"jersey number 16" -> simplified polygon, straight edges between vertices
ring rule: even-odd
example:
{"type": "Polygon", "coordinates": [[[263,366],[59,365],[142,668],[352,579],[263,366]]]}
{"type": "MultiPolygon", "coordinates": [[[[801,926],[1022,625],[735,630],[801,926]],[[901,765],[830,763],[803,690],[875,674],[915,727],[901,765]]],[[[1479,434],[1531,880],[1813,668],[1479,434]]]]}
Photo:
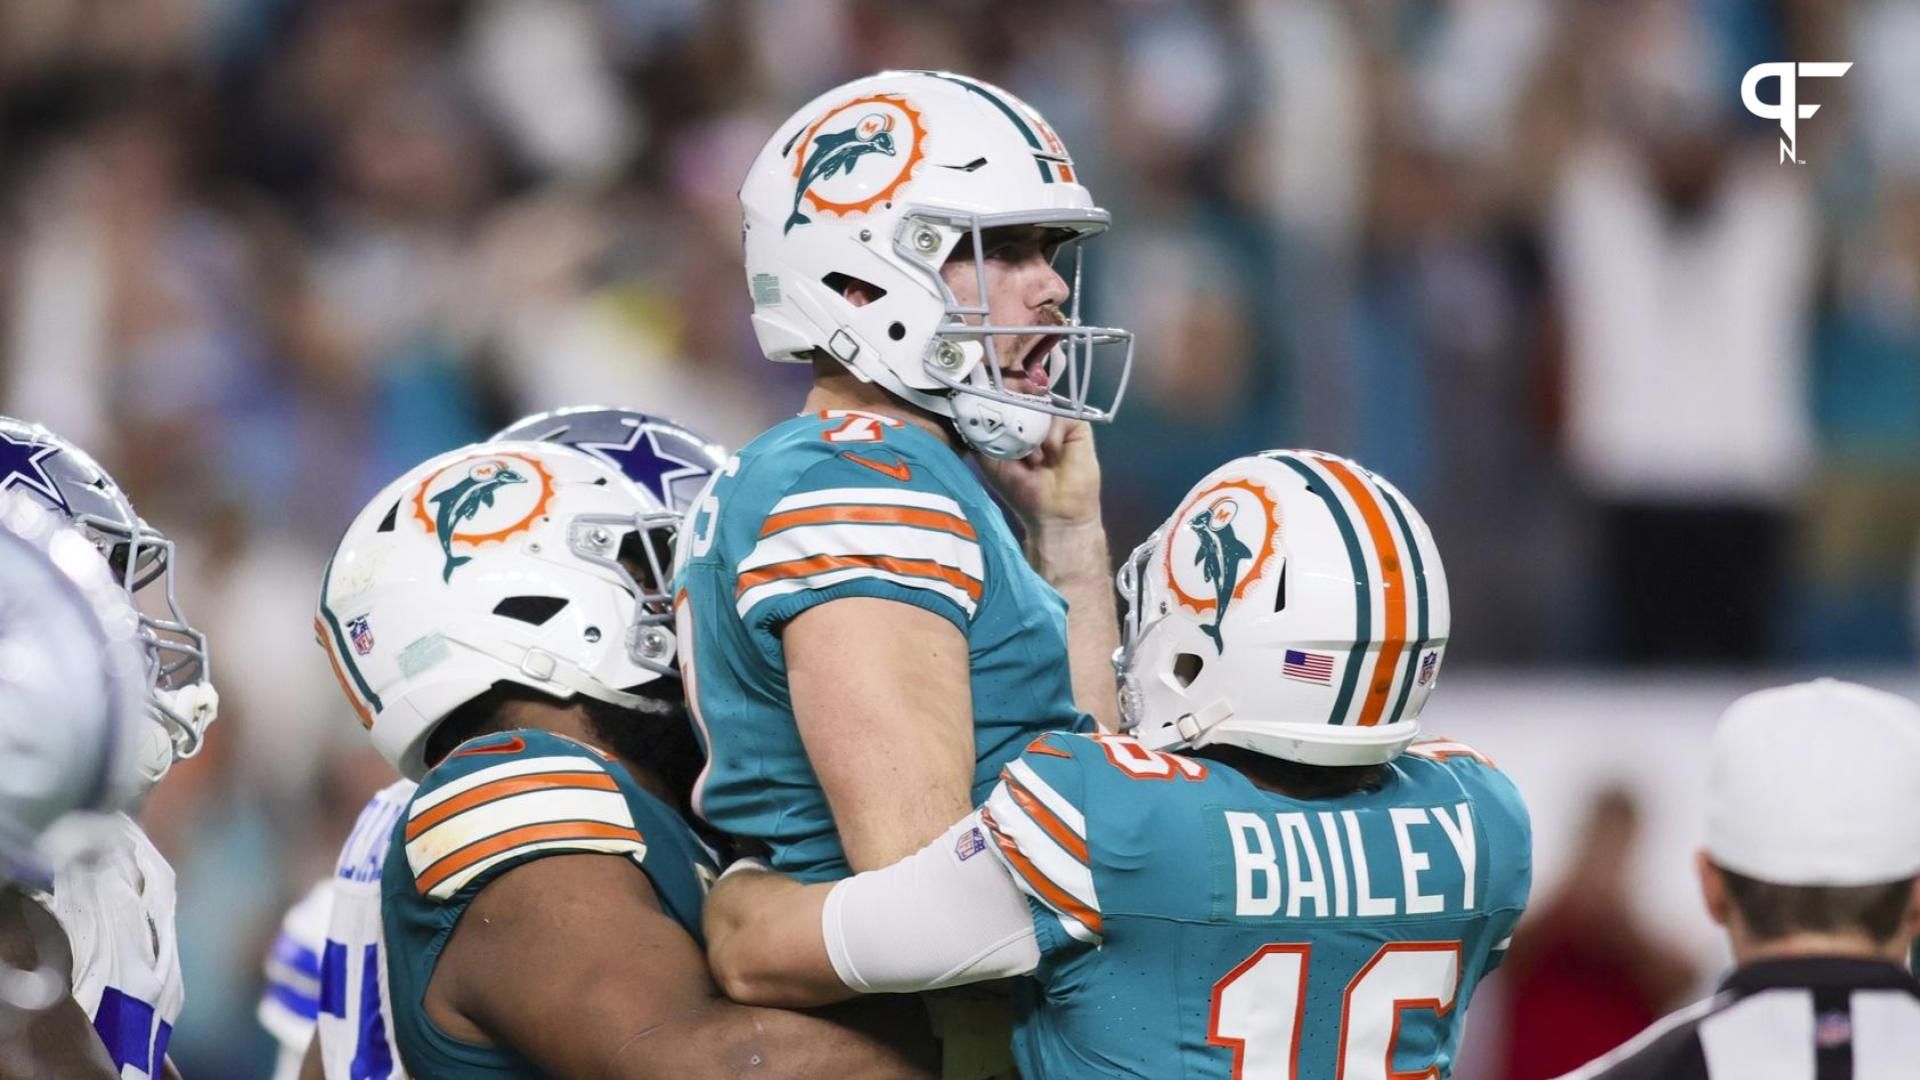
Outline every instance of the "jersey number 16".
{"type": "MultiPolygon", "coordinates": [[[[1443,1019],[1453,1008],[1460,972],[1461,942],[1396,942],[1383,945],[1347,984],[1342,1002],[1335,1080],[1438,1080],[1439,1070],[1432,1061],[1411,1071],[1395,1070],[1394,1059],[1404,1013],[1410,1010],[1432,1011],[1443,1019]]],[[[1263,946],[1221,978],[1213,987],[1208,1043],[1232,1050],[1234,1080],[1293,1080],[1297,1078],[1311,944],[1272,944],[1263,946]]]]}

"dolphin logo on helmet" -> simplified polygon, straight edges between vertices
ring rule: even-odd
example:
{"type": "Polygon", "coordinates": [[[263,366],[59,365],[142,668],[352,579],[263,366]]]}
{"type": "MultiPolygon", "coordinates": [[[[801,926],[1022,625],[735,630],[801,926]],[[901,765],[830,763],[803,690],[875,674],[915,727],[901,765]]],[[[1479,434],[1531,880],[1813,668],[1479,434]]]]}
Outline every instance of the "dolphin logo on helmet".
{"type": "Polygon", "coordinates": [[[1451,633],[1451,603],[1440,553],[1425,522],[1403,494],[1380,476],[1347,459],[1315,451],[1279,450],[1233,459],[1204,477],[1122,569],[1123,639],[1116,657],[1122,692],[1123,730],[1154,751],[1226,744],[1316,767],[1366,765],[1392,761],[1415,738],[1451,633]],[[1244,542],[1251,556],[1235,558],[1230,541],[1244,542]],[[1297,669],[1315,664],[1305,679],[1297,669]]]}
{"type": "Polygon", "coordinates": [[[1101,423],[1111,418],[1124,394],[1134,350],[1129,331],[1084,322],[1080,304],[1089,291],[1081,275],[1084,241],[1103,233],[1112,219],[1079,182],[1063,143],[1032,107],[1000,88],[949,71],[886,71],[836,87],[803,106],[766,141],[741,186],[742,236],[756,339],[769,360],[809,364],[828,357],[899,399],[950,421],[958,437],[974,450],[1007,460],[1029,456],[1044,442],[1055,416],[1101,423]],[[1015,227],[1044,230],[1071,294],[1060,319],[1041,327],[983,318],[976,305],[961,303],[943,276],[945,266],[988,278],[984,231],[1015,227]],[[1040,394],[1010,386],[995,341],[1044,332],[1060,345],[1049,358],[1050,385],[1040,394]],[[854,302],[845,289],[854,280],[873,287],[866,303],[854,302]]]}
{"type": "Polygon", "coordinates": [[[435,531],[446,559],[442,581],[449,581],[453,571],[471,560],[471,556],[457,556],[452,553],[455,530],[462,522],[473,519],[483,508],[490,508],[494,505],[496,492],[509,485],[525,483],[527,479],[502,461],[489,460],[474,464],[464,479],[429,499],[436,506],[435,531]]]}
{"type": "Polygon", "coordinates": [[[851,128],[817,136],[812,143],[812,152],[804,164],[794,196],[792,213],[785,222],[784,231],[790,231],[796,226],[810,223],[811,219],[801,212],[802,201],[815,183],[853,170],[863,157],[876,153],[891,157],[897,155],[893,137],[894,118],[887,113],[868,113],[851,128]]]}
{"type": "Polygon", "coordinates": [[[1234,534],[1232,523],[1237,513],[1237,504],[1229,497],[1222,497],[1193,516],[1187,525],[1199,536],[1200,546],[1195,552],[1194,563],[1201,566],[1204,580],[1213,583],[1216,597],[1215,619],[1211,625],[1201,625],[1200,629],[1214,641],[1217,651],[1224,652],[1224,643],[1220,628],[1240,577],[1243,564],[1254,556],[1252,550],[1234,534]]]}

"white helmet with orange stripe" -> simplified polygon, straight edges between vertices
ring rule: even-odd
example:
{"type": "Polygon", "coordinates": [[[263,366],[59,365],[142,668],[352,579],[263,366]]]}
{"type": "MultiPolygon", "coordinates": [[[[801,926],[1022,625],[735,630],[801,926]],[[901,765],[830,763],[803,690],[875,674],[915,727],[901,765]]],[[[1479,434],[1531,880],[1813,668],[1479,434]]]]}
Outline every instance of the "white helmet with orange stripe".
{"type": "Polygon", "coordinates": [[[1061,140],[1035,110],[1003,89],[947,71],[887,71],[836,87],[806,105],[781,125],[761,150],[741,187],[746,271],[754,305],[753,324],[763,352],[775,361],[809,362],[821,352],[903,400],[951,420],[960,436],[982,453],[1005,458],[1026,456],[1045,439],[1053,415],[1104,422],[1120,403],[1132,357],[1132,335],[1125,330],[1080,325],[1080,241],[1106,230],[1110,217],[1085,189],[1061,140]],[[1071,248],[1070,303],[1062,325],[994,325],[984,303],[962,304],[940,273],[951,256],[967,258],[984,299],[989,255],[982,232],[1015,225],[1045,229],[1059,248],[1071,248]],[[850,301],[845,290],[853,282],[869,286],[865,305],[850,301]],[[1008,372],[1027,374],[1032,393],[1008,385],[1008,372]],[[1015,348],[1032,348],[1032,356],[1002,355],[1015,348]],[[1096,370],[1096,357],[1110,357],[1110,369],[1096,370]]]}
{"type": "Polygon", "coordinates": [[[654,704],[633,691],[672,672],[675,648],[666,589],[678,517],[605,460],[561,444],[505,441],[471,445],[433,458],[389,485],[361,511],[340,542],[323,578],[314,629],[342,687],[382,755],[407,777],[418,780],[425,773],[424,748],[435,726],[451,712],[501,682],[520,684],[561,699],[582,695],[627,708],[650,711],[654,704]]]}
{"type": "Polygon", "coordinates": [[[1153,749],[1182,749],[1224,744],[1310,765],[1343,766],[1382,763],[1398,755],[1419,733],[1418,717],[1435,684],[1450,630],[1450,598],[1438,549],[1423,518],[1393,485],[1349,460],[1313,451],[1274,451],[1236,459],[1209,474],[1189,492],[1172,518],[1134,552],[1118,576],[1125,612],[1124,644],[1114,658],[1121,675],[1123,727],[1153,749]]]}

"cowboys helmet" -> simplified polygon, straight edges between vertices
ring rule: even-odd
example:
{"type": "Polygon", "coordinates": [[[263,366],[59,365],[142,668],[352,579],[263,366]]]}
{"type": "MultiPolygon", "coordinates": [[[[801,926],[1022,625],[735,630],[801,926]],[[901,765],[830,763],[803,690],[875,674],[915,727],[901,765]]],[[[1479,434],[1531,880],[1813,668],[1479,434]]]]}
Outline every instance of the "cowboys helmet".
{"type": "Polygon", "coordinates": [[[712,474],[722,468],[728,455],[719,444],[671,420],[624,408],[589,405],[562,408],[526,416],[493,435],[490,441],[535,441],[560,443],[592,454],[619,468],[632,481],[656,497],[668,510],[681,515],[690,509],[712,474]]]}
{"type": "Polygon", "coordinates": [[[1157,532],[1133,552],[1117,577],[1124,609],[1123,643],[1115,658],[1121,683],[1122,727],[1150,748],[1178,750],[1225,743],[1290,761],[1327,766],[1377,764],[1395,758],[1419,733],[1418,717],[1434,686],[1450,632],[1450,596],[1438,549],[1424,520],[1405,497],[1384,479],[1341,457],[1310,451],[1273,451],[1235,459],[1201,479],[1157,532]]]}
{"type": "Polygon", "coordinates": [[[764,354],[776,361],[809,362],[817,349],[912,405],[951,419],[962,440],[988,456],[1025,457],[1041,444],[1054,416],[1108,421],[1121,400],[1132,361],[1132,335],[1126,330],[1080,325],[1082,240],[1106,231],[1110,218],[1080,183],[1063,142],[1037,112],[1005,90],[946,71],[888,71],[829,90],[788,119],[761,150],[741,188],[746,272],[754,305],[753,324],[764,354]],[[985,230],[1015,225],[1045,228],[1072,251],[1071,305],[1065,326],[994,325],[987,310],[985,230]],[[1004,384],[1003,367],[1021,358],[1000,356],[996,335],[1053,335],[1059,340],[1044,359],[1050,385],[1042,393],[1020,393],[1004,384]],[[963,306],[941,276],[941,268],[966,241],[981,301],[963,306]],[[870,284],[881,296],[856,307],[840,291],[849,280],[870,284]],[[1096,379],[1095,357],[1111,355],[1118,368],[1096,379]]]}
{"type": "Polygon", "coordinates": [[[147,714],[154,723],[146,731],[140,755],[141,769],[149,784],[157,782],[175,761],[196,755],[217,715],[218,697],[211,681],[211,665],[205,635],[188,623],[174,592],[175,545],[137,515],[123,490],[87,453],[37,424],[0,416],[0,489],[26,493],[62,515],[82,532],[105,557],[136,613],[150,677],[147,714]],[[136,595],[144,592],[159,615],[143,609],[136,595]]]}
{"type": "Polygon", "coordinates": [[[0,743],[6,750],[0,769],[0,883],[21,882],[44,888],[52,871],[39,846],[40,837],[54,821],[73,811],[111,811],[130,803],[141,785],[136,755],[148,674],[139,623],[122,587],[88,538],[36,501],[16,492],[0,492],[0,743]]]}
{"type": "Polygon", "coordinates": [[[455,709],[504,680],[566,700],[578,694],[634,710],[651,706],[633,690],[671,672],[675,649],[666,585],[674,514],[610,464],[590,454],[551,442],[476,443],[432,458],[389,485],[360,512],[341,540],[324,573],[314,629],[340,683],[379,752],[405,776],[417,780],[426,772],[425,746],[434,728],[455,709]]]}

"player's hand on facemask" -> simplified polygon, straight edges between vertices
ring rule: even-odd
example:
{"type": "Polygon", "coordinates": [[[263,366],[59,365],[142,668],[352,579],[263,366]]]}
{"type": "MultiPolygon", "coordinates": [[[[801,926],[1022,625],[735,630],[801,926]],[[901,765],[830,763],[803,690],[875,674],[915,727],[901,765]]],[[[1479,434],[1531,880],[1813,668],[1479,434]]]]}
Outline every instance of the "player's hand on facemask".
{"type": "Polygon", "coordinates": [[[1045,441],[1032,455],[1016,460],[998,460],[983,455],[979,459],[987,479],[1020,517],[1031,532],[1100,526],[1100,470],[1090,424],[1056,417],[1045,441]]]}

